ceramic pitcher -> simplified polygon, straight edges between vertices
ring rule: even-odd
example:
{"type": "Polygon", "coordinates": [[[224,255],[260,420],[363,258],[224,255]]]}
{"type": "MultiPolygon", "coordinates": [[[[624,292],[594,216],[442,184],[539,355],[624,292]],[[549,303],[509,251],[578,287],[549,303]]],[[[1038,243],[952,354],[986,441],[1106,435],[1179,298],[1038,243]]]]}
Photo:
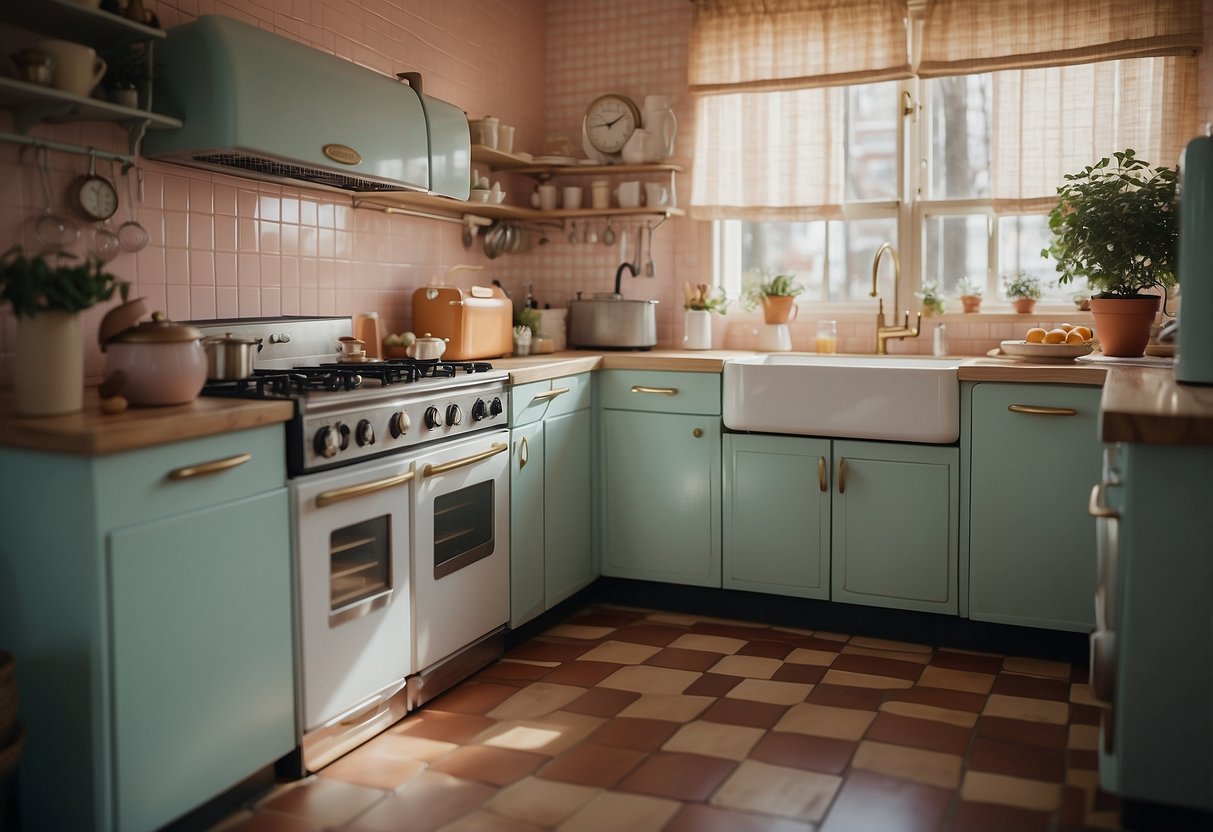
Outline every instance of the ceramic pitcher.
{"type": "Polygon", "coordinates": [[[666,96],[658,95],[645,96],[642,125],[650,135],[650,161],[659,161],[672,157],[674,152],[674,142],[677,130],[677,120],[666,96]]]}

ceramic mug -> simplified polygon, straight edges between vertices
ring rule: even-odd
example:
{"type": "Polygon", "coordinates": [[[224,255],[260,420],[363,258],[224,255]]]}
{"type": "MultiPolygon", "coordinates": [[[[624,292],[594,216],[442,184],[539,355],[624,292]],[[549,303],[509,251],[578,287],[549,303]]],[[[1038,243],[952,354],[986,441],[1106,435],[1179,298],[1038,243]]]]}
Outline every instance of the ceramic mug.
{"type": "Polygon", "coordinates": [[[100,81],[107,69],[107,63],[96,55],[95,50],[87,46],[63,40],[49,39],[38,42],[37,48],[51,56],[54,61],[52,84],[54,88],[81,96],[87,97],[100,81]]]}
{"type": "Polygon", "coordinates": [[[550,184],[543,184],[538,187],[539,203],[538,208],[543,211],[551,211],[556,210],[557,204],[557,186],[550,184]]]}
{"type": "Polygon", "coordinates": [[[606,180],[594,180],[591,186],[591,200],[592,208],[596,210],[609,209],[611,197],[610,183],[606,180]]]}
{"type": "Polygon", "coordinates": [[[641,183],[638,181],[628,181],[620,184],[616,190],[616,198],[621,208],[638,208],[640,205],[641,191],[641,183]]]}
{"type": "Polygon", "coordinates": [[[582,188],[577,186],[568,186],[563,189],[563,208],[567,210],[581,209],[583,195],[582,188]]]}
{"type": "Polygon", "coordinates": [[[648,182],[644,184],[645,196],[645,204],[649,207],[653,208],[666,206],[669,202],[669,191],[659,183],[652,182],[648,182]]]}
{"type": "Polygon", "coordinates": [[[492,117],[485,117],[481,123],[481,143],[486,147],[490,149],[497,149],[499,136],[499,119],[492,117]]]}
{"type": "Polygon", "coordinates": [[[515,132],[515,127],[510,125],[499,125],[497,149],[501,152],[509,154],[513,152],[513,148],[515,132]]]}

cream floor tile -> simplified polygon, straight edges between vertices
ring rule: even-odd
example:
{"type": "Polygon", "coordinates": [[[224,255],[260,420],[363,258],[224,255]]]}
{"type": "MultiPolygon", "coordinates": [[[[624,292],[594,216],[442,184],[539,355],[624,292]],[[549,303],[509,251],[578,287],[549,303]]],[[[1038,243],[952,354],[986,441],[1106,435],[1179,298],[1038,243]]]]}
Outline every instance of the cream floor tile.
{"type": "Polygon", "coordinates": [[[613,641],[606,641],[578,657],[578,661],[598,661],[622,664],[640,664],[661,650],[661,648],[654,646],[613,641]]]}
{"type": "Polygon", "coordinates": [[[725,694],[725,698],[741,699],[780,705],[791,705],[804,701],[813,689],[813,684],[760,679],[745,679],[725,694]]]}
{"type": "Polygon", "coordinates": [[[599,793],[599,789],[533,777],[527,777],[500,791],[484,805],[486,809],[498,814],[544,827],[553,827],[559,824],[599,793]]]}
{"type": "Polygon", "coordinates": [[[795,648],[784,660],[785,662],[826,667],[830,666],[837,657],[838,653],[827,651],[804,648],[795,648]]]}
{"type": "Polygon", "coordinates": [[[1054,811],[1059,807],[1061,793],[1060,784],[1053,784],[1021,778],[969,770],[965,773],[961,788],[962,799],[970,801],[992,803],[1040,811],[1054,811]]]}
{"type": "Polygon", "coordinates": [[[607,721],[601,718],[561,711],[556,711],[539,719],[533,720],[515,720],[503,722],[481,733],[474,739],[474,743],[553,756],[559,754],[579,742],[607,721]]]}
{"type": "Polygon", "coordinates": [[[954,789],[959,785],[962,771],[962,758],[958,755],[948,754],[872,741],[861,741],[850,763],[855,768],[950,789],[954,789]]]}
{"type": "Polygon", "coordinates": [[[460,818],[455,821],[440,828],[437,832],[544,832],[544,827],[514,819],[482,810],[478,810],[460,818]]]}
{"type": "Polygon", "coordinates": [[[598,687],[631,691],[644,694],[678,694],[702,676],[700,672],[661,667],[638,665],[629,665],[617,671],[598,683],[598,687]]]}
{"type": "Polygon", "coordinates": [[[875,718],[875,712],[806,703],[800,703],[792,706],[771,730],[819,736],[852,741],[861,739],[869,726],[875,718]]]}
{"type": "Polygon", "coordinates": [[[754,656],[732,655],[726,655],[721,658],[719,662],[710,668],[708,672],[725,675],[736,676],[759,679],[770,679],[772,675],[782,667],[783,662],[777,659],[754,656]]]}
{"type": "Polygon", "coordinates": [[[603,792],[593,798],[558,827],[559,832],[659,832],[682,807],[682,802],[652,797],[614,792],[603,792]]]}
{"type": "Polygon", "coordinates": [[[534,682],[506,700],[489,712],[486,716],[499,720],[522,720],[538,718],[559,709],[577,699],[586,692],[585,688],[539,682],[534,682]]]}
{"type": "Polygon", "coordinates": [[[1068,703],[996,694],[991,694],[982,713],[986,715],[1061,725],[1066,725],[1068,721],[1069,709],[1068,703]]]}
{"type": "Polygon", "coordinates": [[[1099,726],[1090,725],[1070,724],[1068,728],[1067,748],[1079,750],[1097,750],[1099,746],[1099,726]]]}
{"type": "Polygon", "coordinates": [[[746,644],[744,640],[720,636],[696,634],[688,633],[677,638],[669,645],[670,647],[728,654],[734,654],[746,644]]]}
{"type": "Polygon", "coordinates": [[[982,694],[989,693],[995,680],[995,675],[953,669],[935,666],[928,666],[924,670],[918,681],[919,686],[941,688],[982,694]]]}
{"type": "Polygon", "coordinates": [[[930,661],[931,653],[926,653],[866,647],[848,644],[843,647],[841,652],[847,654],[864,655],[922,664],[926,664],[930,661]]]}
{"type": "Polygon", "coordinates": [[[971,712],[961,711],[917,703],[898,701],[888,701],[881,704],[880,710],[901,716],[931,720],[961,727],[972,728],[976,723],[978,715],[971,712]]]}
{"type": "Polygon", "coordinates": [[[820,823],[843,780],[836,776],[772,765],[752,760],[745,760],[711,797],[710,803],[728,808],[798,818],[820,823]]]}
{"type": "Polygon", "coordinates": [[[358,749],[365,753],[405,760],[419,760],[430,762],[460,747],[454,743],[410,736],[406,734],[383,733],[358,749]]]}
{"type": "Polygon", "coordinates": [[[879,676],[834,669],[829,669],[822,679],[822,683],[874,689],[907,689],[914,686],[914,682],[910,680],[879,676]]]}
{"type": "Polygon", "coordinates": [[[549,636],[588,640],[596,640],[604,637],[618,629],[612,627],[594,626],[570,624],[560,624],[546,631],[544,635],[549,636]]]}
{"type": "Polygon", "coordinates": [[[1071,668],[1069,663],[1022,657],[1005,657],[1003,664],[1003,669],[1008,671],[1031,675],[1063,679],[1070,679],[1071,668]]]}
{"type": "Polygon", "coordinates": [[[930,655],[933,651],[932,647],[926,645],[859,636],[852,636],[849,641],[849,645],[865,648],[896,651],[906,653],[913,653],[930,655]]]}
{"type": "Polygon", "coordinates": [[[1103,704],[1093,696],[1089,684],[1083,683],[1071,683],[1070,688],[1069,699],[1071,703],[1089,705],[1101,706],[1103,704]]]}
{"type": "Polygon", "coordinates": [[[661,747],[664,751],[688,753],[741,761],[746,758],[753,747],[765,733],[764,729],[695,720],[684,725],[661,747]]]}
{"type": "Polygon", "coordinates": [[[678,722],[687,722],[694,719],[717,700],[713,697],[688,695],[642,694],[640,698],[627,706],[617,715],[621,717],[654,719],[678,722]]]}

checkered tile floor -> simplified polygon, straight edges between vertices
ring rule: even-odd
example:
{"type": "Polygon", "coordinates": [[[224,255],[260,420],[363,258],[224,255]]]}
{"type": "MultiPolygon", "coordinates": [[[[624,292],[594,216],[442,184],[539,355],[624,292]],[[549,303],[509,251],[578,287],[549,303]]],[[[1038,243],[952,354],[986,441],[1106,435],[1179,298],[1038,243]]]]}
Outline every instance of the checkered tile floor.
{"type": "Polygon", "coordinates": [[[571,832],[745,832],[946,830],[950,832],[1118,829],[1118,802],[1097,788],[1096,751],[1099,711],[1088,694],[1085,668],[1059,663],[597,604],[517,647],[499,661],[308,780],[281,787],[221,825],[225,832],[319,830],[510,832],[555,829],[571,832]]]}

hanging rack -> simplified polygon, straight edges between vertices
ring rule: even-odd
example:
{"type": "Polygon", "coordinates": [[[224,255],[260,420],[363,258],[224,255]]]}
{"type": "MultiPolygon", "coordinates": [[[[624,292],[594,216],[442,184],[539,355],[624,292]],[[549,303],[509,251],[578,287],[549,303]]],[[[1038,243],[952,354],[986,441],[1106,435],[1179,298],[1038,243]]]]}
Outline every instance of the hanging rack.
{"type": "Polygon", "coordinates": [[[24,156],[26,148],[32,147],[85,156],[95,156],[99,159],[121,162],[127,166],[135,165],[136,155],[103,150],[90,146],[86,147],[18,134],[0,132],[0,141],[15,143],[22,146],[21,155],[24,156]]]}

